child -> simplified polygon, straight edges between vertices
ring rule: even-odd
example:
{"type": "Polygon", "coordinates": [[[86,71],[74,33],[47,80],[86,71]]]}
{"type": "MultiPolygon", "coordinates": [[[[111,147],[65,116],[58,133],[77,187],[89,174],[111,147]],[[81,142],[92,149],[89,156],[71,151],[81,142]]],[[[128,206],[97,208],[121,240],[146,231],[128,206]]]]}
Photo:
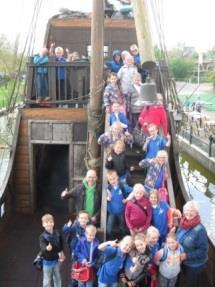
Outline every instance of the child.
{"type": "MultiPolygon", "coordinates": [[[[60,100],[65,99],[65,67],[58,67],[56,70],[56,88],[57,100],[60,100]]],[[[65,63],[66,61],[67,60],[63,57],[64,51],[62,47],[56,47],[55,49],[55,53],[56,61],[60,63],[65,63]]]]}
{"type": "MultiPolygon", "coordinates": [[[[63,227],[63,231],[66,236],[66,240],[68,245],[69,245],[70,256],[71,264],[71,272],[72,270],[72,265],[74,261],[75,260],[76,260],[74,253],[77,243],[80,238],[85,236],[85,231],[86,227],[89,222],[89,215],[87,211],[83,210],[80,210],[78,214],[77,220],[72,224],[72,222],[70,219],[63,227]]],[[[74,282],[73,278],[71,278],[71,285],[75,285],[74,282]]]]}
{"type": "Polygon", "coordinates": [[[126,161],[125,152],[125,145],[123,141],[119,140],[113,145],[113,146],[111,150],[110,155],[107,157],[105,167],[108,169],[112,169],[116,171],[118,176],[119,176],[119,182],[122,183],[126,183],[129,178],[129,174],[126,161]]]}
{"type": "Polygon", "coordinates": [[[138,123],[138,119],[143,107],[141,106],[136,105],[136,102],[140,97],[141,88],[142,84],[141,79],[141,75],[138,73],[133,75],[131,89],[130,98],[130,102],[128,103],[129,109],[129,119],[131,120],[132,126],[133,127],[138,123]]]}
{"type": "Polygon", "coordinates": [[[126,100],[126,105],[129,105],[129,97],[131,90],[132,81],[134,74],[137,74],[137,67],[134,65],[134,61],[132,56],[130,55],[126,55],[125,58],[125,63],[120,69],[117,74],[117,75],[120,80],[121,84],[122,92],[126,100]]]}
{"type": "Polygon", "coordinates": [[[110,114],[110,121],[109,119],[110,127],[114,122],[119,121],[120,121],[121,125],[121,126],[125,132],[128,128],[129,122],[127,116],[124,114],[126,113],[120,112],[120,103],[118,102],[114,102],[111,107],[112,112],[110,114]]]}
{"type": "Polygon", "coordinates": [[[65,259],[63,251],[63,242],[62,237],[58,231],[54,229],[54,220],[53,216],[49,214],[45,214],[41,219],[42,221],[42,225],[44,228],[44,232],[40,235],[39,240],[40,247],[43,258],[43,286],[51,286],[51,282],[53,279],[55,283],[55,287],[61,287],[60,262],[61,262],[65,259]]]}
{"type": "Polygon", "coordinates": [[[121,106],[123,111],[125,112],[125,100],[123,95],[120,90],[117,82],[118,80],[118,78],[116,74],[112,72],[109,76],[107,80],[108,82],[107,86],[105,88],[103,96],[104,105],[106,109],[106,112],[110,113],[111,112],[111,106],[114,102],[118,102],[121,106]]]}
{"type": "Polygon", "coordinates": [[[159,150],[155,159],[145,159],[139,162],[139,166],[142,167],[147,167],[147,174],[144,183],[145,190],[148,192],[152,189],[158,189],[162,187],[162,185],[167,178],[168,177],[167,168],[166,163],[167,165],[168,156],[166,151],[162,150],[159,150]]]}
{"type": "Polygon", "coordinates": [[[168,203],[162,200],[159,200],[159,198],[157,190],[151,190],[149,194],[149,200],[151,204],[152,208],[152,225],[156,227],[159,231],[160,235],[159,242],[161,246],[164,241],[165,241],[169,228],[173,229],[173,222],[170,223],[168,219],[169,219],[169,214],[171,210],[171,213],[174,212],[174,216],[177,216],[179,219],[181,216],[181,212],[178,210],[170,207],[168,203]]]}
{"type": "Polygon", "coordinates": [[[149,246],[150,252],[152,253],[152,257],[153,259],[156,253],[160,248],[159,241],[159,235],[160,237],[159,231],[156,227],[152,226],[151,226],[147,229],[146,235],[147,245],[149,246]]]}
{"type": "Polygon", "coordinates": [[[121,277],[123,282],[124,282],[128,283],[129,287],[130,285],[134,286],[140,282],[144,284],[145,287],[144,283],[148,283],[147,280],[153,273],[152,264],[152,256],[150,251],[147,245],[145,233],[139,233],[134,236],[134,241],[135,249],[130,252],[129,255],[127,266],[124,271],[125,271],[125,276],[126,281],[125,280],[123,280],[123,274],[121,277]],[[129,280],[130,282],[125,282],[129,280]]]}
{"type": "Polygon", "coordinates": [[[146,151],[146,155],[145,158],[147,159],[151,159],[156,157],[159,150],[163,150],[165,147],[169,147],[171,142],[171,138],[169,134],[166,135],[167,140],[163,137],[158,135],[158,129],[156,125],[154,124],[149,124],[148,127],[149,137],[146,138],[146,141],[143,147],[143,150],[146,151]]]}
{"type": "Polygon", "coordinates": [[[159,264],[159,270],[158,283],[160,287],[174,287],[177,280],[178,274],[180,273],[181,255],[184,252],[182,247],[177,241],[175,233],[169,233],[166,239],[166,243],[163,248],[158,251],[155,256],[155,261],[158,266],[159,264]]]}
{"type": "Polygon", "coordinates": [[[67,241],[67,242],[69,245],[71,260],[72,262],[74,259],[74,250],[79,239],[85,235],[85,231],[86,227],[89,222],[89,216],[88,212],[84,210],[80,210],[78,214],[77,219],[73,224],[71,220],[68,221],[68,223],[64,224],[63,229],[64,234],[66,235],[67,241]]]}
{"type": "Polygon", "coordinates": [[[132,195],[133,193],[133,199],[129,200],[126,205],[125,212],[125,218],[128,229],[129,228],[131,235],[134,235],[140,232],[146,231],[151,222],[152,213],[151,206],[148,199],[144,196],[145,192],[144,186],[143,185],[138,183],[139,184],[135,184],[133,190],[132,195]]]}
{"type": "Polygon", "coordinates": [[[38,65],[35,69],[35,74],[36,80],[35,78],[36,86],[36,101],[37,103],[41,103],[43,100],[47,100],[48,98],[48,67],[44,67],[44,65],[48,63],[48,49],[46,48],[42,48],[40,51],[40,53],[35,55],[33,61],[34,64],[38,65]]]}
{"type": "Polygon", "coordinates": [[[107,175],[107,179],[109,183],[107,193],[107,202],[108,200],[107,209],[108,213],[107,226],[107,234],[109,237],[113,235],[113,228],[116,222],[118,221],[118,229],[121,235],[125,233],[124,216],[124,203],[127,196],[132,190],[132,188],[124,183],[123,185],[119,184],[119,178],[115,170],[108,170],[107,175]]]}
{"type": "Polygon", "coordinates": [[[126,144],[132,145],[133,141],[133,137],[132,136],[128,131],[124,132],[119,121],[117,121],[113,123],[114,124],[110,127],[110,131],[101,135],[98,140],[98,144],[103,145],[107,147],[110,145],[113,145],[116,141],[121,140],[126,144]]]}
{"type": "Polygon", "coordinates": [[[78,287],[86,286],[88,287],[92,287],[94,282],[94,267],[95,263],[98,256],[98,250],[99,242],[97,238],[96,240],[96,227],[93,225],[86,225],[85,237],[79,239],[76,246],[75,251],[75,258],[76,256],[78,262],[89,267],[92,267],[92,277],[89,281],[85,282],[78,282],[78,287]]]}
{"type": "Polygon", "coordinates": [[[113,57],[112,61],[107,61],[105,64],[106,67],[112,72],[117,73],[122,66],[123,64],[121,56],[120,50],[114,50],[112,53],[112,57],[113,57]]]}
{"type": "Polygon", "coordinates": [[[109,286],[113,287],[117,287],[118,283],[118,275],[120,271],[123,267],[126,261],[127,256],[126,255],[131,251],[133,244],[133,240],[131,236],[125,236],[120,242],[118,245],[116,241],[108,241],[100,244],[98,248],[99,250],[103,251],[106,258],[112,256],[111,260],[107,260],[107,262],[104,262],[98,271],[98,286],[101,287],[105,287],[109,286]]]}

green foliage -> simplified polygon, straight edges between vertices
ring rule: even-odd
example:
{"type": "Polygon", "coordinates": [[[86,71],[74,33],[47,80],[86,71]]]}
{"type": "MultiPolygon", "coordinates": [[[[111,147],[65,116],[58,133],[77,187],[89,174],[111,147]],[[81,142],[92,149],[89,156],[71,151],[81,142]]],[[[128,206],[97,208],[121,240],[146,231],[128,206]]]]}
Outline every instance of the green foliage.
{"type": "Polygon", "coordinates": [[[213,88],[215,89],[215,69],[214,71],[212,71],[209,73],[209,77],[208,78],[209,82],[213,84],[213,88]]]}
{"type": "Polygon", "coordinates": [[[187,80],[193,73],[195,69],[195,64],[192,60],[184,58],[175,58],[170,61],[170,70],[172,74],[176,81],[177,80],[187,80]]]}

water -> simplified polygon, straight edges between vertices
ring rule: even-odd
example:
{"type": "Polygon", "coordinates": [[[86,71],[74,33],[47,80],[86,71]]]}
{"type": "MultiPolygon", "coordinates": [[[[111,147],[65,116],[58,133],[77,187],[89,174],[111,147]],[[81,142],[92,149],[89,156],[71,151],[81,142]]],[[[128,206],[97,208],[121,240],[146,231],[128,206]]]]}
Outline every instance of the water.
{"type": "Polygon", "coordinates": [[[214,225],[215,219],[215,176],[211,172],[207,170],[191,157],[185,153],[181,153],[180,157],[180,161],[181,171],[186,190],[190,197],[198,202],[202,222],[207,229],[208,235],[214,244],[215,246],[215,223],[214,225]]]}
{"type": "Polygon", "coordinates": [[[4,181],[5,175],[6,175],[10,157],[10,150],[12,145],[13,135],[14,130],[15,126],[17,111],[7,116],[0,116],[0,198],[1,196],[3,191],[1,188],[4,181]]]}

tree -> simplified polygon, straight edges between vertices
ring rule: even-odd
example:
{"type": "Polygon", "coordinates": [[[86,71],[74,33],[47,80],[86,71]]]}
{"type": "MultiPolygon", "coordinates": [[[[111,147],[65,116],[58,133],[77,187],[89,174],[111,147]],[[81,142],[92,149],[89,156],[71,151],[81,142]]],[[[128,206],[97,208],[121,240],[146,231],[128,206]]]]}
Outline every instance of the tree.
{"type": "Polygon", "coordinates": [[[195,69],[195,65],[194,61],[190,60],[191,59],[181,58],[175,58],[170,61],[170,70],[172,74],[176,81],[177,80],[187,80],[193,73],[195,69]]]}

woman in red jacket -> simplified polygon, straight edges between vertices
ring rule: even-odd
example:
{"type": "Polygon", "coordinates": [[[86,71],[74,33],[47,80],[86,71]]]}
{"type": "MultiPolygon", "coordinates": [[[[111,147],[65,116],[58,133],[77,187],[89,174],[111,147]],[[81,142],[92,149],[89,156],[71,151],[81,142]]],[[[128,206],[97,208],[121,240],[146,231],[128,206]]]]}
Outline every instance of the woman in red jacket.
{"type": "Polygon", "coordinates": [[[139,183],[134,185],[133,192],[133,198],[127,202],[125,210],[125,216],[126,224],[128,228],[130,231],[131,235],[134,235],[140,232],[142,232],[146,230],[150,225],[152,216],[152,210],[151,205],[147,197],[143,196],[145,195],[145,190],[143,185],[139,183]]]}

